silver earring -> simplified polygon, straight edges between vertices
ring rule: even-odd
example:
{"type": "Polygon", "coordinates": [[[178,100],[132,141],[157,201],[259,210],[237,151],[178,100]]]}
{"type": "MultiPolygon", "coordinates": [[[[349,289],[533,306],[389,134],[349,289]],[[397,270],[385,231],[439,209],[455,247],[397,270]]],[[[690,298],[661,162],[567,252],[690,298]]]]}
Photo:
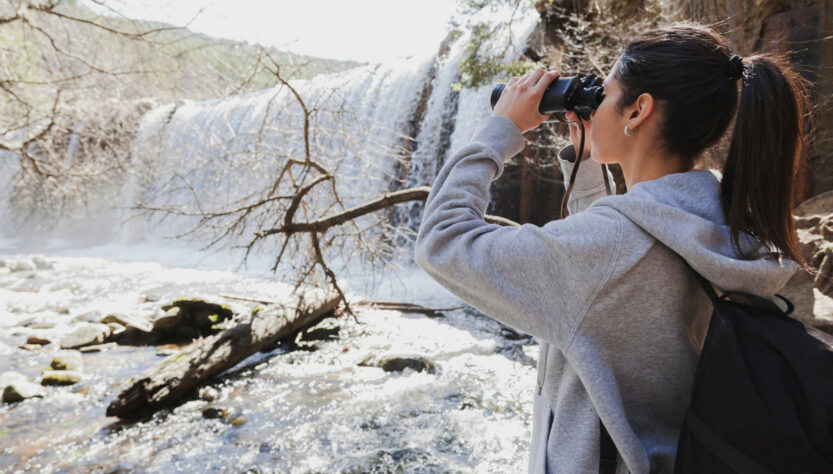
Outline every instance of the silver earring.
{"type": "Polygon", "coordinates": [[[624,132],[625,136],[629,137],[634,136],[632,135],[634,134],[630,133],[629,126],[627,123],[624,128],[624,132]]]}

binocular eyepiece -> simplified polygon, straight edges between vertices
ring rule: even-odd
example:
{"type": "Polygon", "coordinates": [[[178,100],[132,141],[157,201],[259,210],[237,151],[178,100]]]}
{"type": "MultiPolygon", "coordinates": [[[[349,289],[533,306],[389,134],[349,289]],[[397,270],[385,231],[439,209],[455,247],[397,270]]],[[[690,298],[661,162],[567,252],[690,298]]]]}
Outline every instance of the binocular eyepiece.
{"type": "MultiPolygon", "coordinates": [[[[597,108],[604,98],[604,94],[602,86],[602,80],[593,74],[582,76],[562,77],[555,80],[548,86],[544,93],[538,109],[542,115],[555,114],[562,118],[567,111],[572,110],[580,117],[585,120],[589,120],[591,113],[597,108]]],[[[491,96],[491,107],[494,108],[504,89],[507,84],[499,84],[493,88],[491,96]]]]}

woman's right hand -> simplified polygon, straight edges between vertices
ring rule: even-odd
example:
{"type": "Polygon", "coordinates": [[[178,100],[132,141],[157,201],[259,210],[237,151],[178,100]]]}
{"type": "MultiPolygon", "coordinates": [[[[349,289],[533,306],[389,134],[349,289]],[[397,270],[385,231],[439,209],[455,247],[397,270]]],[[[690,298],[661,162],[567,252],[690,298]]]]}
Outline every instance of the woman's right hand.
{"type": "Polygon", "coordinates": [[[538,111],[541,100],[546,89],[552,81],[559,77],[560,73],[553,71],[546,71],[539,69],[519,78],[513,77],[507,84],[494,108],[493,115],[503,117],[512,121],[522,133],[535,128],[547,119],[550,115],[542,115],[538,111]]]}
{"type": "MultiPolygon", "coordinates": [[[[591,147],[589,137],[590,136],[591,120],[585,120],[581,119],[581,121],[584,126],[584,148],[581,160],[587,159],[590,155],[591,147]]],[[[570,140],[574,147],[575,153],[578,154],[581,139],[580,132],[580,127],[575,123],[569,123],[570,140]]],[[[569,122],[578,122],[580,118],[578,116],[573,110],[566,112],[565,117],[569,122]]]]}

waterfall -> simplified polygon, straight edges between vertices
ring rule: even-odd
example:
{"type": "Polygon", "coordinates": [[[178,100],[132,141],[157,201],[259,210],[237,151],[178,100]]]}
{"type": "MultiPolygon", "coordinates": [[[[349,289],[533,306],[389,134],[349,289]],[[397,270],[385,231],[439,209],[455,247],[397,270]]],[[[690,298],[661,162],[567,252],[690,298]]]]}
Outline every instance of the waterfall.
{"type": "MultiPolygon", "coordinates": [[[[304,80],[293,80],[270,89],[203,102],[182,102],[159,106],[144,115],[132,145],[130,165],[119,195],[104,197],[92,207],[116,207],[116,213],[96,212],[79,225],[58,223],[52,231],[39,231],[38,246],[55,237],[74,239],[77,233],[68,235],[65,228],[83,229],[84,238],[74,243],[81,246],[108,243],[131,245],[144,242],[158,242],[159,237],[186,233],[199,221],[197,216],[179,215],[158,219],[129,219],[136,203],[187,213],[216,212],[264,198],[288,160],[306,160],[308,149],[311,157],[336,177],[334,187],[322,182],[304,199],[307,204],[323,213],[337,211],[333,204],[335,193],[347,208],[391,190],[430,184],[450,152],[466,143],[478,121],[490,114],[489,97],[491,86],[455,91],[453,84],[460,80],[459,64],[469,52],[470,33],[448,38],[436,55],[398,60],[304,80]],[[309,142],[304,141],[304,111],[296,92],[310,113],[309,142]],[[98,231],[91,237],[89,230],[117,227],[116,231],[98,231]]],[[[534,9],[514,21],[514,38],[508,29],[500,30],[480,50],[510,50],[508,57],[519,57],[521,47],[538,22],[534,9]]],[[[401,206],[396,213],[398,224],[415,228],[423,209],[420,203],[401,206]]],[[[237,235],[251,235],[255,227],[280,224],[269,206],[251,220],[251,227],[237,229],[237,235]]],[[[5,226],[0,234],[21,244],[32,239],[5,226]]],[[[0,172],[0,182],[10,180],[9,160],[4,160],[7,170],[0,172]]],[[[205,229],[207,234],[221,229],[229,220],[218,220],[217,227],[205,229]]],[[[11,210],[3,209],[0,219],[9,223],[11,210]]]]}

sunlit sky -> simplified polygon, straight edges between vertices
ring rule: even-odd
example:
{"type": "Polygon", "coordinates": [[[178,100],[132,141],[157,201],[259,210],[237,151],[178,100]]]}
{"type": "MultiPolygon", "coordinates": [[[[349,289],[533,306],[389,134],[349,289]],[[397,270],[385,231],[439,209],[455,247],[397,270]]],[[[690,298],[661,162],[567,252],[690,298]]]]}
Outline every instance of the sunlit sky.
{"type": "MultiPolygon", "coordinates": [[[[457,0],[109,0],[102,2],[128,17],[160,21],[180,26],[188,24],[191,30],[217,37],[242,40],[276,47],[283,50],[320,57],[376,62],[418,54],[429,54],[435,52],[441,40],[445,37],[450,19],[456,11],[457,0]]],[[[107,11],[89,0],[82,1],[100,12],[107,11]]]]}

